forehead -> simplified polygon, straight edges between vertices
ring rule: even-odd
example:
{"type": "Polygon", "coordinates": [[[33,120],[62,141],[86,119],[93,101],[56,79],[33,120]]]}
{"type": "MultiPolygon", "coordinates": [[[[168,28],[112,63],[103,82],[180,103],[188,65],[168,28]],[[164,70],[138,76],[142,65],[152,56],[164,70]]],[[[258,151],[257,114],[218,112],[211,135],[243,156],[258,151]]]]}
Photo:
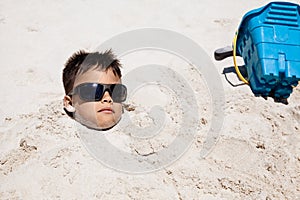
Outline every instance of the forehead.
{"type": "Polygon", "coordinates": [[[98,83],[108,84],[121,83],[121,81],[119,77],[113,73],[112,69],[109,69],[105,71],[91,70],[77,76],[74,83],[74,87],[75,87],[80,84],[89,82],[98,83]]]}

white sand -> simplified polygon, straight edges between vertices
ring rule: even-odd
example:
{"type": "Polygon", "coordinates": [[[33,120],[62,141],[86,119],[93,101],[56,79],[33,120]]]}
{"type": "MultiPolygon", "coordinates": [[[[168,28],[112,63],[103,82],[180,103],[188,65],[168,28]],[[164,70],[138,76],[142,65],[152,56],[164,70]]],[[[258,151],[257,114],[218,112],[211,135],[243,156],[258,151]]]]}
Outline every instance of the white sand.
{"type": "MultiPolygon", "coordinates": [[[[82,145],[75,123],[65,115],[62,109],[63,88],[61,78],[61,74],[64,63],[71,54],[79,49],[93,50],[104,41],[121,32],[143,27],[158,27],[176,31],[189,37],[202,46],[213,60],[213,51],[218,48],[229,45],[242,17],[247,11],[261,6],[270,1],[263,0],[242,1],[234,0],[220,1],[214,0],[188,1],[133,1],[126,3],[122,1],[17,1],[6,1],[0,1],[0,53],[1,57],[0,80],[1,94],[0,105],[0,199],[300,199],[300,87],[295,88],[289,100],[289,105],[274,103],[272,99],[265,100],[254,96],[248,86],[233,87],[228,84],[222,74],[223,68],[233,65],[231,59],[220,62],[213,61],[218,70],[225,90],[225,120],[218,142],[207,157],[203,160],[199,155],[211,120],[211,106],[208,101],[208,91],[202,79],[193,73],[193,69],[187,65],[178,69],[176,59],[172,58],[161,64],[173,66],[190,81],[198,101],[200,117],[199,130],[192,145],[184,155],[172,165],[153,173],[135,175],[119,172],[106,167],[94,159],[82,145]]],[[[162,89],[159,96],[156,100],[167,108],[171,123],[165,127],[164,136],[160,142],[154,141],[147,143],[128,143],[112,136],[111,141],[127,150],[136,150],[140,155],[157,151],[173,139],[176,129],[176,120],[180,120],[175,99],[167,99],[166,96],[171,96],[167,89],[162,89]]],[[[152,122],[147,116],[151,95],[157,88],[150,88],[144,99],[137,95],[129,101],[136,104],[136,110],[128,114],[142,127],[152,122]]],[[[145,59],[140,56],[140,60],[129,57],[123,59],[125,74],[134,65],[142,64],[145,59]]],[[[238,83],[237,77],[229,75],[230,79],[238,83]]]]}

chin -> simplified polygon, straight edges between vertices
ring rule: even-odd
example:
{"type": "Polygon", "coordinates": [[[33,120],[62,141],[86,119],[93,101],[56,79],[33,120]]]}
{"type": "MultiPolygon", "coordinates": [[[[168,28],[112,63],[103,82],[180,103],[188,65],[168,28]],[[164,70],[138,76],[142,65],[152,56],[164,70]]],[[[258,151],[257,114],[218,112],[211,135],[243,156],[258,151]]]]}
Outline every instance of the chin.
{"type": "Polygon", "coordinates": [[[101,129],[109,129],[113,127],[118,123],[120,119],[116,120],[112,120],[103,122],[103,121],[102,119],[99,123],[98,121],[98,127],[101,129]]]}

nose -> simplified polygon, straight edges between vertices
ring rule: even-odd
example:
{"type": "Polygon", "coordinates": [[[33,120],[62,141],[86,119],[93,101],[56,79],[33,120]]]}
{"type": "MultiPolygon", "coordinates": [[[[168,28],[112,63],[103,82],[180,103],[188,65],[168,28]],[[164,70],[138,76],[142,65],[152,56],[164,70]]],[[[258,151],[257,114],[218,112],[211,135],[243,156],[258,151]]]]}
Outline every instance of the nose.
{"type": "Polygon", "coordinates": [[[103,96],[101,100],[101,103],[109,103],[109,104],[113,103],[113,101],[108,91],[106,91],[103,96]]]}

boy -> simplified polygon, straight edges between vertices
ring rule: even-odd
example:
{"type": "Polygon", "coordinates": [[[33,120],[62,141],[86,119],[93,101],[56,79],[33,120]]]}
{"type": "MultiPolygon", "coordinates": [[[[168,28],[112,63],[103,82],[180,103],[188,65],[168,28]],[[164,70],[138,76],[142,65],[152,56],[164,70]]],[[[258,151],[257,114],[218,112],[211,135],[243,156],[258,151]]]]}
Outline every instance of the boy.
{"type": "Polygon", "coordinates": [[[64,109],[69,116],[89,128],[100,130],[106,130],[111,128],[119,122],[123,111],[122,104],[120,104],[126,100],[127,90],[125,86],[121,84],[121,73],[120,69],[121,65],[118,59],[117,60],[111,50],[110,50],[103,53],[96,52],[90,53],[83,51],[76,52],[68,59],[63,70],[63,81],[65,92],[63,103],[64,105],[64,109]]]}

